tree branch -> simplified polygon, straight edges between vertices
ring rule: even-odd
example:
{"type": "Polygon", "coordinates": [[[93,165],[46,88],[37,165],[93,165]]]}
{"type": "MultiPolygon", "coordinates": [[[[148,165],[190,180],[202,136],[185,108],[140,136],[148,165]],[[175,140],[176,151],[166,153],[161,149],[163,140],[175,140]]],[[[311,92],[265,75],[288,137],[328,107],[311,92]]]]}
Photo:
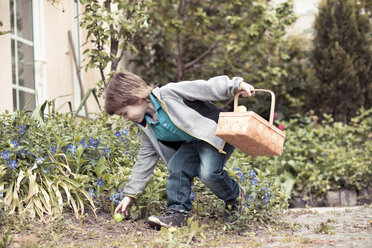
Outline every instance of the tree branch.
{"type": "MultiPolygon", "coordinates": [[[[177,39],[178,43],[178,50],[177,69],[177,80],[180,81],[183,79],[184,73],[185,68],[182,60],[183,56],[183,43],[184,39],[183,35],[182,30],[179,30],[177,39]]],[[[185,0],[181,0],[179,5],[178,12],[178,13],[183,26],[184,24],[185,4],[185,0]]]]}
{"type": "Polygon", "coordinates": [[[193,72],[207,66],[207,64],[199,64],[201,65],[197,65],[191,68],[185,70],[185,73],[188,73],[193,72]]]}
{"type": "Polygon", "coordinates": [[[213,44],[205,51],[198,57],[195,59],[185,64],[185,68],[188,69],[208,55],[216,48],[219,42],[219,40],[215,40],[213,44]]]}

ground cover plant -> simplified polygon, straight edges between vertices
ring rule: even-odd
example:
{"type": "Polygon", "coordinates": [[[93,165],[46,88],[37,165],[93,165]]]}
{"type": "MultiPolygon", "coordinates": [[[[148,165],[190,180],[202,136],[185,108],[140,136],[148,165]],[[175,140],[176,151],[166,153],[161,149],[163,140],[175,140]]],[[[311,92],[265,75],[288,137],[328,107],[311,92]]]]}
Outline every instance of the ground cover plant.
{"type": "MultiPolygon", "coordinates": [[[[283,156],[274,158],[261,157],[252,159],[236,149],[225,168],[247,191],[244,210],[238,222],[233,225],[225,225],[219,220],[224,208],[223,202],[218,199],[196,178],[193,183],[191,198],[194,206],[188,226],[174,231],[163,229],[158,235],[149,230],[144,221],[149,214],[158,214],[165,211],[166,203],[165,184],[168,172],[162,162],[155,168],[154,175],[140,198],[132,206],[130,219],[119,223],[112,219],[113,209],[123,197],[123,189],[135,161],[140,142],[140,134],[138,129],[119,118],[110,118],[103,114],[93,120],[76,118],[73,113],[55,113],[41,114],[37,111],[32,115],[19,111],[10,114],[6,112],[1,115],[0,164],[0,205],[2,244],[11,244],[14,237],[17,242],[17,232],[30,232],[37,225],[49,225],[49,231],[53,234],[37,233],[37,240],[42,240],[46,244],[53,244],[62,238],[67,243],[79,239],[78,233],[85,233],[90,237],[94,237],[98,230],[84,231],[82,227],[90,223],[103,232],[111,233],[119,227],[124,229],[119,232],[125,234],[132,244],[145,244],[150,247],[205,245],[210,241],[212,246],[228,240],[230,235],[240,235],[253,238],[261,232],[274,232],[287,228],[280,215],[287,205],[287,198],[283,189],[291,183],[288,179],[294,180],[292,196],[300,191],[300,185],[311,185],[310,189],[322,191],[325,186],[349,185],[362,188],[369,184],[370,170],[367,159],[369,155],[370,145],[371,110],[362,110],[349,126],[336,123],[317,123],[311,115],[304,118],[295,118],[288,122],[280,122],[285,128],[287,135],[283,156]],[[143,232],[157,237],[151,240],[141,236],[143,232]],[[298,166],[297,174],[287,175],[294,172],[289,165],[298,166]],[[66,229],[73,222],[74,234],[66,229]],[[349,163],[350,156],[359,155],[349,163]],[[21,225],[32,229],[23,230],[21,225]],[[317,184],[313,180],[323,179],[317,184]],[[327,167],[321,164],[327,162],[327,167]]],[[[120,239],[114,244],[118,245],[125,240],[120,239]]],[[[106,241],[100,240],[100,246],[104,246],[106,241]]],[[[260,242],[254,239],[252,245],[260,242]]],[[[317,191],[310,191],[315,196],[317,191]]],[[[313,230],[323,227],[318,225],[313,230]]]]}
{"type": "Polygon", "coordinates": [[[282,156],[273,158],[263,157],[259,157],[252,159],[252,165],[263,169],[268,168],[272,169],[276,179],[276,183],[281,185],[282,191],[289,197],[300,197],[310,205],[324,205],[325,195],[329,190],[348,189],[360,191],[371,186],[372,170],[371,160],[372,154],[372,142],[371,138],[372,128],[372,109],[366,110],[362,108],[358,112],[357,116],[351,119],[349,126],[339,122],[334,122],[331,116],[324,114],[324,119],[319,123],[316,116],[309,114],[302,116],[298,115],[286,122],[281,122],[286,132],[286,139],[282,156]]]}
{"type": "MultiPolygon", "coordinates": [[[[104,114],[100,115],[94,120],[78,118],[72,113],[65,114],[53,112],[45,114],[38,108],[32,115],[19,111],[12,113],[5,112],[0,117],[1,123],[0,154],[0,202],[4,211],[21,217],[42,218],[46,216],[57,216],[63,214],[66,210],[72,211],[78,219],[87,212],[94,213],[101,211],[112,214],[115,207],[124,196],[123,190],[135,162],[140,142],[139,128],[126,122],[120,117],[109,117],[104,114]]],[[[275,210],[285,207],[284,198],[280,196],[278,189],[272,183],[269,173],[253,167],[247,162],[245,155],[237,151],[226,166],[226,170],[246,188],[248,193],[245,201],[247,221],[253,220],[262,222],[271,218],[275,210]]],[[[158,214],[164,210],[166,206],[165,184],[167,176],[167,171],[165,166],[161,161],[155,169],[154,174],[141,196],[131,207],[131,219],[144,219],[150,214],[158,214]]],[[[214,196],[199,180],[195,178],[191,198],[194,202],[196,213],[201,216],[220,215],[224,207],[223,203],[214,196]],[[215,212],[208,212],[210,208],[215,212]]]]}

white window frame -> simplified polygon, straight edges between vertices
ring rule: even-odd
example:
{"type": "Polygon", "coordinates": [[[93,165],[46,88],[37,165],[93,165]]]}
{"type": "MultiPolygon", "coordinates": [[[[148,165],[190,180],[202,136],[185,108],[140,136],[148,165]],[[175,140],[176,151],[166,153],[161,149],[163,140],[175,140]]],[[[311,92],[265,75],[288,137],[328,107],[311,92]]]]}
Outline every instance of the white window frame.
{"type": "MultiPolygon", "coordinates": [[[[78,68],[81,68],[81,48],[80,43],[81,39],[80,24],[80,4],[74,0],[71,0],[72,4],[72,28],[71,32],[73,41],[76,58],[78,64],[78,68]]],[[[74,106],[76,110],[80,104],[82,100],[81,95],[81,91],[75,65],[73,65],[73,70],[74,92],[74,106]]],[[[82,108],[80,112],[79,111],[79,115],[85,116],[85,108],[82,108]]],[[[80,75],[81,79],[83,82],[82,74],[81,72],[80,75]]],[[[73,63],[75,63],[74,60],[73,63]]]]}
{"type": "Polygon", "coordinates": [[[45,27],[44,10],[44,0],[33,0],[33,26],[34,48],[34,63],[35,85],[35,89],[36,105],[41,104],[47,99],[47,70],[46,47],[45,27]]]}
{"type": "MultiPolygon", "coordinates": [[[[32,17],[33,40],[31,41],[18,36],[17,33],[17,26],[16,15],[14,12],[14,33],[11,34],[11,42],[20,42],[27,45],[31,46],[33,49],[33,57],[34,85],[34,89],[22,86],[19,85],[18,70],[18,49],[17,45],[14,46],[14,50],[15,68],[11,68],[15,70],[15,84],[12,83],[12,91],[14,88],[17,92],[16,109],[20,109],[19,89],[24,92],[30,93],[35,95],[35,104],[36,106],[40,104],[45,101],[46,97],[46,61],[45,40],[44,17],[44,5],[43,0],[29,0],[32,1],[32,17]]],[[[17,0],[13,1],[14,7],[14,11],[18,10],[17,9],[17,0]]]]}

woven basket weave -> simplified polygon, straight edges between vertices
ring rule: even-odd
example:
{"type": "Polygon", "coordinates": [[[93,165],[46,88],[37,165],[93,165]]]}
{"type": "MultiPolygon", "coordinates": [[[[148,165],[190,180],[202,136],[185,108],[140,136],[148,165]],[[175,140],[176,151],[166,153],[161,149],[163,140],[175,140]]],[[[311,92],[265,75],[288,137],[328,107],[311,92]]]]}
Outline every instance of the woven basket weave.
{"type": "Polygon", "coordinates": [[[271,94],[271,103],[270,118],[269,122],[252,111],[238,112],[238,98],[241,92],[237,93],[234,100],[234,112],[221,112],[219,117],[216,135],[228,143],[236,147],[247,154],[255,156],[274,156],[281,155],[285,138],[285,133],[273,125],[273,120],[275,104],[275,97],[274,93],[268,90],[259,89],[255,89],[255,91],[267,92],[271,94]]]}

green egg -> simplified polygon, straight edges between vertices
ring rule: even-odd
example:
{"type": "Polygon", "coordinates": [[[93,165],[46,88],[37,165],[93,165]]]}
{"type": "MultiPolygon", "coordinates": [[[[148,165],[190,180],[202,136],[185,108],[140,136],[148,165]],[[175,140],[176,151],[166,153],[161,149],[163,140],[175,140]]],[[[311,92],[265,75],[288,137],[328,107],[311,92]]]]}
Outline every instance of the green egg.
{"type": "Polygon", "coordinates": [[[124,221],[123,220],[124,218],[122,214],[118,213],[116,214],[114,214],[113,219],[117,221],[118,222],[124,221]]]}

